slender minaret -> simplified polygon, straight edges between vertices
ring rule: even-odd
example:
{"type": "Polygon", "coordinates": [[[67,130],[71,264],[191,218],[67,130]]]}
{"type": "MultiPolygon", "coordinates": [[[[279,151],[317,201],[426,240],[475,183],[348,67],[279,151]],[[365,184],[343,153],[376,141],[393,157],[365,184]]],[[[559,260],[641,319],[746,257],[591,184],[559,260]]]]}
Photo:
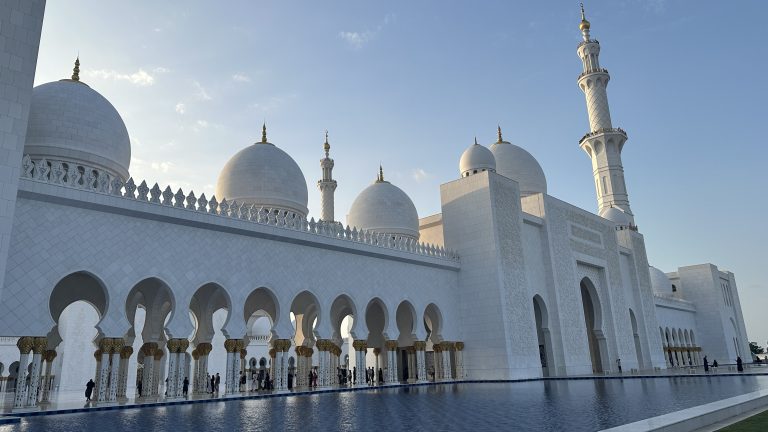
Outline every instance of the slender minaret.
{"type": "Polygon", "coordinates": [[[322,179],[318,181],[317,185],[321,193],[321,214],[320,219],[327,222],[331,222],[335,221],[334,214],[334,193],[338,183],[332,177],[332,172],[334,165],[334,161],[329,156],[330,145],[328,141],[328,132],[326,131],[324,144],[325,158],[321,159],[320,163],[322,171],[322,179]]]}
{"type": "Polygon", "coordinates": [[[585,94],[591,131],[580,140],[580,146],[591,158],[600,215],[613,206],[621,210],[629,217],[630,222],[634,225],[634,218],[630,207],[621,158],[621,151],[627,139],[626,131],[612,126],[607,96],[607,87],[610,77],[607,70],[600,67],[599,58],[600,46],[598,41],[590,37],[590,23],[586,20],[582,3],[580,29],[584,40],[578,45],[577,52],[583,63],[583,71],[578,78],[578,85],[585,94]]]}

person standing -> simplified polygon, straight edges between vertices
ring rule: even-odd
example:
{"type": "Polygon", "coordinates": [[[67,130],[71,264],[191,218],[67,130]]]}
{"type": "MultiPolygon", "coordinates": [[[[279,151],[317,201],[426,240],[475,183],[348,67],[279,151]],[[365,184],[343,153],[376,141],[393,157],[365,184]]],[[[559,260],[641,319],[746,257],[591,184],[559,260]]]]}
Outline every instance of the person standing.
{"type": "Polygon", "coordinates": [[[740,356],[737,356],[737,362],[736,360],[737,367],[737,371],[739,372],[743,372],[743,364],[742,360],[740,356]]]}
{"type": "Polygon", "coordinates": [[[704,356],[703,360],[704,370],[705,373],[708,373],[709,369],[709,363],[707,357],[708,356],[704,356]]]}
{"type": "Polygon", "coordinates": [[[141,397],[142,395],[142,388],[143,386],[142,381],[140,378],[137,383],[137,388],[138,396],[141,397]]]}
{"type": "Polygon", "coordinates": [[[219,392],[220,378],[220,374],[218,373],[216,373],[215,380],[215,392],[217,393],[219,392]]]}
{"type": "Polygon", "coordinates": [[[215,376],[210,376],[209,374],[210,378],[210,391],[211,395],[213,395],[215,391],[215,376]]]}
{"type": "Polygon", "coordinates": [[[384,379],[383,372],[382,368],[379,368],[378,373],[379,377],[378,380],[380,385],[384,383],[384,379]]]}
{"type": "Polygon", "coordinates": [[[93,390],[95,386],[95,382],[91,379],[90,378],[86,385],[85,395],[87,401],[91,401],[91,397],[93,390]]]}
{"type": "Polygon", "coordinates": [[[189,382],[188,377],[185,377],[183,383],[183,395],[185,398],[188,394],[189,382]]]}
{"type": "Polygon", "coordinates": [[[356,379],[356,366],[353,367],[352,376],[352,385],[355,385],[356,379]]]}

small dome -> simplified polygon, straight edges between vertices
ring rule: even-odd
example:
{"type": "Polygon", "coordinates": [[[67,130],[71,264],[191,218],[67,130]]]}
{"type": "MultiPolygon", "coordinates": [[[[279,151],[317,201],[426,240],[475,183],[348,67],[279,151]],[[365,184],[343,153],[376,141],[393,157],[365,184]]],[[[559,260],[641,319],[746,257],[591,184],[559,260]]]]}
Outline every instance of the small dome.
{"type": "Polygon", "coordinates": [[[464,151],[460,159],[460,175],[463,177],[483,171],[496,171],[496,162],[493,153],[486,147],[478,144],[476,139],[475,143],[464,151]]]}
{"type": "Polygon", "coordinates": [[[236,201],[240,203],[254,204],[268,208],[276,208],[295,212],[306,218],[307,213],[308,193],[306,181],[301,170],[294,160],[285,152],[267,141],[265,135],[261,142],[249,146],[235,154],[224,166],[218,178],[215,193],[218,200],[225,199],[229,202],[236,201]]]}
{"type": "Polygon", "coordinates": [[[360,229],[373,231],[418,239],[419,235],[419,224],[417,211],[413,203],[406,193],[399,188],[384,180],[382,174],[377,181],[362,191],[354,200],[347,218],[348,226],[360,229]]]}
{"type": "Polygon", "coordinates": [[[110,102],[100,94],[80,81],[66,79],[37,86],[33,89],[24,152],[35,158],[73,162],[97,169],[102,169],[125,180],[129,177],[129,168],[131,156],[130,139],[125,125],[120,115],[110,102]]]}
{"type": "Polygon", "coordinates": [[[600,212],[600,216],[608,220],[613,222],[619,226],[629,226],[631,223],[629,216],[624,212],[618,208],[614,207],[609,207],[604,209],[600,212]]]}
{"type": "Polygon", "coordinates": [[[661,294],[665,294],[669,295],[673,293],[672,284],[670,280],[664,272],[653,266],[649,266],[650,278],[651,286],[653,291],[661,294]]]}
{"type": "Polygon", "coordinates": [[[489,147],[495,158],[496,164],[496,172],[501,175],[516,181],[519,185],[521,196],[526,196],[541,193],[547,194],[547,187],[545,175],[541,167],[535,158],[527,151],[520,147],[500,139],[489,147]]]}

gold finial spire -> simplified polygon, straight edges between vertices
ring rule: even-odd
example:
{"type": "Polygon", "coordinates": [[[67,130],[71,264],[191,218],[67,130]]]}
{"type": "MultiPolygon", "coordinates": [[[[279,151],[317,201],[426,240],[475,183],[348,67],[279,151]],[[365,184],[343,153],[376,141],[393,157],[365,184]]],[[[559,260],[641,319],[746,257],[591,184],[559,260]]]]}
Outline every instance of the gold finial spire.
{"type": "Polygon", "coordinates": [[[381,165],[380,165],[379,169],[379,173],[377,178],[377,182],[383,182],[384,180],[383,169],[381,165]]]}
{"type": "Polygon", "coordinates": [[[590,22],[585,18],[585,14],[584,7],[583,3],[580,3],[581,13],[581,21],[579,27],[582,31],[591,29],[590,28],[590,22]]]}
{"type": "Polygon", "coordinates": [[[503,142],[502,133],[500,126],[500,125],[497,126],[498,138],[498,143],[502,143],[503,142]]]}
{"type": "Polygon", "coordinates": [[[262,134],[261,143],[267,143],[267,136],[266,125],[264,121],[262,129],[262,134]]]}
{"type": "Polygon", "coordinates": [[[477,139],[475,135],[474,140],[474,145],[479,145],[477,139]]]}
{"type": "Polygon", "coordinates": [[[80,63],[79,58],[79,54],[76,59],[75,64],[71,78],[74,81],[79,81],[80,63]]]}
{"type": "Polygon", "coordinates": [[[326,129],[325,134],[324,150],[327,158],[329,155],[330,145],[328,141],[328,132],[326,129]]]}

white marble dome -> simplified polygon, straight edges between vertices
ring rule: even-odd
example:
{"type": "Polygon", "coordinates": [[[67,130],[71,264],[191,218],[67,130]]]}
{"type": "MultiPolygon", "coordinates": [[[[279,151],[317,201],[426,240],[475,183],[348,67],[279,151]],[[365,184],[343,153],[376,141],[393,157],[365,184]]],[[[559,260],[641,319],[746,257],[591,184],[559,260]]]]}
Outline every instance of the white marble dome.
{"type": "Polygon", "coordinates": [[[526,150],[509,142],[500,140],[490,146],[490,150],[494,155],[496,163],[496,172],[501,175],[516,181],[519,185],[521,196],[525,196],[547,192],[546,178],[543,170],[535,158],[526,150]]]}
{"type": "Polygon", "coordinates": [[[654,292],[662,294],[670,295],[673,293],[672,288],[672,284],[670,280],[664,272],[657,268],[652,266],[649,266],[651,286],[654,292]]]}
{"type": "Polygon", "coordinates": [[[463,177],[485,171],[496,171],[496,162],[493,153],[486,147],[478,144],[475,139],[475,143],[466,149],[461,156],[459,165],[460,171],[460,175],[463,177]]]}
{"type": "Polygon", "coordinates": [[[404,191],[388,182],[383,180],[381,175],[377,181],[362,191],[354,200],[347,218],[347,224],[351,227],[418,239],[419,235],[419,224],[417,211],[412,201],[404,191]]]}
{"type": "Polygon", "coordinates": [[[76,80],[65,79],[40,85],[33,89],[24,153],[28,154],[33,158],[42,158],[82,164],[97,169],[102,169],[125,180],[129,177],[129,168],[131,156],[131,147],[130,140],[125,124],[116,109],[107,99],[84,83],[76,80]]]}
{"type": "Polygon", "coordinates": [[[628,226],[631,224],[631,220],[627,214],[623,211],[615,207],[609,207],[602,210],[599,215],[604,218],[614,223],[619,226],[628,226]]]}
{"type": "Polygon", "coordinates": [[[215,191],[215,195],[219,201],[225,199],[229,202],[247,203],[270,208],[277,208],[295,212],[304,217],[308,214],[308,192],[306,180],[301,170],[294,160],[284,151],[263,139],[262,141],[249,146],[235,154],[225,165],[219,175],[215,191]]]}

